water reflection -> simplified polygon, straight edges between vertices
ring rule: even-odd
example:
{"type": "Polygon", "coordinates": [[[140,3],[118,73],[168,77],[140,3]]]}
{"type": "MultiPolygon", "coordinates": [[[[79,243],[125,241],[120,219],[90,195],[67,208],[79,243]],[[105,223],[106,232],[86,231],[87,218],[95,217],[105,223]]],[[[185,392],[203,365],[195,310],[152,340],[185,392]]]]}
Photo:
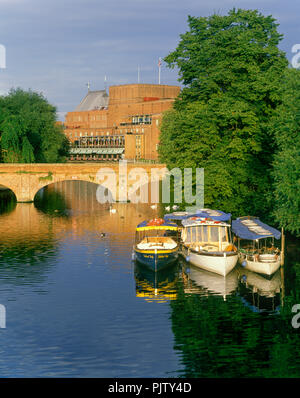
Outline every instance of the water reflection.
{"type": "Polygon", "coordinates": [[[0,185],[0,215],[2,214],[9,213],[15,209],[17,202],[16,203],[16,198],[13,192],[0,185]]]}
{"type": "Polygon", "coordinates": [[[165,302],[169,300],[173,300],[177,298],[176,297],[179,269],[179,264],[175,263],[164,269],[157,271],[157,272],[150,270],[141,264],[136,261],[134,267],[134,272],[136,287],[136,296],[144,298],[146,301],[165,302]]]}
{"type": "Polygon", "coordinates": [[[277,270],[275,274],[268,278],[240,267],[239,270],[239,290],[238,292],[244,304],[246,305],[252,310],[256,312],[269,311],[279,311],[281,302],[280,294],[282,289],[281,270],[277,270]]]}
{"type": "Polygon", "coordinates": [[[221,295],[225,301],[227,296],[235,292],[238,286],[238,277],[239,275],[237,269],[235,268],[228,274],[225,277],[202,269],[198,267],[191,265],[186,264],[188,263],[183,263],[183,276],[185,293],[189,294],[212,295],[221,295]]]}
{"type": "Polygon", "coordinates": [[[33,203],[27,204],[8,205],[9,212],[5,211],[1,214],[0,231],[0,277],[2,285],[8,283],[13,285],[26,283],[35,284],[41,283],[49,269],[50,265],[50,261],[54,259],[57,254],[57,242],[53,233],[51,221],[44,218],[40,219],[38,212],[33,203]]]}
{"type": "Polygon", "coordinates": [[[58,217],[66,217],[70,216],[70,205],[66,199],[64,194],[55,189],[55,185],[51,185],[46,188],[41,189],[36,195],[34,200],[36,208],[42,212],[48,215],[58,217]]]}
{"type": "Polygon", "coordinates": [[[300,347],[299,330],[291,328],[291,306],[300,302],[300,280],[299,245],[297,240],[287,247],[286,265],[269,280],[237,266],[226,278],[189,265],[182,258],[177,264],[156,273],[131,260],[136,225],[145,219],[151,219],[159,214],[160,208],[153,209],[147,204],[115,203],[115,213],[110,212],[109,204],[98,204],[96,197],[97,185],[76,181],[52,185],[39,193],[34,204],[16,204],[14,200],[0,196],[0,287],[1,303],[6,305],[8,317],[7,329],[0,332],[0,371],[2,376],[130,377],[165,376],[210,377],[279,377],[300,376],[300,347]]]}

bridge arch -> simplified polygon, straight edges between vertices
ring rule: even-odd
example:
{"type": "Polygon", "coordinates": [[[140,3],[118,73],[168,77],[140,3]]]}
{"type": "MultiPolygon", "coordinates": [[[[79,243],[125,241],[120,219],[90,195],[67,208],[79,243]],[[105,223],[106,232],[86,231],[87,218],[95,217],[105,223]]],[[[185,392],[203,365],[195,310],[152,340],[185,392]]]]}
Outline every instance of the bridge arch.
{"type": "MultiPolygon", "coordinates": [[[[119,193],[123,191],[121,186],[119,190],[119,178],[122,185],[123,175],[120,171],[121,164],[111,163],[80,163],[76,164],[70,163],[60,164],[0,164],[0,183],[6,186],[13,191],[18,202],[33,202],[36,194],[40,189],[53,183],[70,180],[74,181],[86,181],[99,184],[108,189],[117,197],[113,198],[117,201],[119,200],[119,193]],[[114,193],[111,187],[109,179],[98,180],[98,171],[105,169],[105,175],[116,175],[116,189],[114,193]]],[[[153,170],[165,170],[165,165],[159,164],[148,164],[126,163],[125,168],[126,177],[130,175],[131,170],[141,168],[150,176],[153,170]]],[[[127,178],[127,188],[131,185],[127,178]]],[[[166,172],[162,171],[162,176],[166,172]]],[[[122,165],[122,171],[124,168],[122,165]]]]}
{"type": "Polygon", "coordinates": [[[16,188],[17,187],[8,184],[4,182],[1,182],[1,178],[0,180],[0,192],[3,191],[3,192],[8,191],[12,193],[16,200],[17,200],[17,197],[15,192],[16,188]]]}
{"type": "MultiPolygon", "coordinates": [[[[90,184],[92,184],[98,187],[96,197],[97,195],[97,199],[99,198],[98,189],[100,188],[104,195],[111,198],[111,201],[115,201],[115,199],[109,189],[109,188],[94,181],[90,181],[92,180],[87,178],[85,179],[70,179],[66,178],[68,179],[62,179],[57,181],[45,183],[34,193],[33,200],[34,201],[39,193],[45,188],[49,187],[54,186],[57,184],[67,182],[71,182],[75,184],[78,182],[86,182],[90,184]]],[[[101,204],[100,200],[99,201],[101,204]]]]}

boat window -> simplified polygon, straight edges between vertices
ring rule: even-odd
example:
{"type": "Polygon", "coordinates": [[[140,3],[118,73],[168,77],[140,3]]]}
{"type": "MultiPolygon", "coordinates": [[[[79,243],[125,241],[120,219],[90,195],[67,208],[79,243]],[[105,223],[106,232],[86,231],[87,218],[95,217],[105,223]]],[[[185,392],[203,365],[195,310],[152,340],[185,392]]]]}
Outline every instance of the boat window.
{"type": "Polygon", "coordinates": [[[187,239],[186,240],[187,242],[191,242],[191,228],[187,228],[187,239]]]}
{"type": "Polygon", "coordinates": [[[210,241],[213,242],[218,242],[219,240],[218,227],[216,227],[212,226],[211,228],[210,226],[210,241]]]}
{"type": "Polygon", "coordinates": [[[220,238],[221,242],[225,242],[228,241],[226,234],[227,230],[226,232],[227,227],[220,227],[220,238]]]}
{"type": "Polygon", "coordinates": [[[197,228],[198,227],[194,226],[191,228],[192,232],[191,241],[193,242],[197,242],[197,228]]]}
{"type": "Polygon", "coordinates": [[[203,235],[202,236],[203,242],[208,242],[208,228],[207,226],[203,226],[203,232],[202,230],[203,235]]]}

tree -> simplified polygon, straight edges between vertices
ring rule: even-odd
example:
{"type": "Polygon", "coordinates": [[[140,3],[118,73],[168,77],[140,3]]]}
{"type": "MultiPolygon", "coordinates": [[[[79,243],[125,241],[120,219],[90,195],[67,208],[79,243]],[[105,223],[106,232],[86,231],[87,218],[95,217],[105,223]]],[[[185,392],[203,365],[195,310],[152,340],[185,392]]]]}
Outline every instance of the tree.
{"type": "Polygon", "coordinates": [[[205,206],[220,208],[237,216],[246,214],[265,215],[268,210],[265,195],[271,188],[271,166],[275,144],[274,135],[270,127],[270,119],[281,102],[280,91],[281,80],[288,63],[284,53],[277,48],[282,37],[277,31],[277,25],[271,16],[266,17],[255,10],[232,9],[225,17],[215,14],[209,17],[188,17],[190,31],[182,34],[177,49],[164,58],[169,67],[179,69],[179,80],[185,85],[174,105],[174,109],[165,115],[162,121],[159,150],[160,158],[170,167],[203,167],[205,172],[205,206]]]}
{"type": "Polygon", "coordinates": [[[275,136],[278,149],[277,149],[273,165],[274,189],[273,195],[269,198],[273,206],[273,214],[280,226],[293,233],[300,235],[300,71],[295,69],[287,69],[285,77],[282,83],[283,93],[283,101],[278,109],[273,121],[275,136]]]}
{"type": "Polygon", "coordinates": [[[31,91],[25,91],[21,89],[15,90],[11,90],[7,96],[0,97],[0,125],[1,143],[0,141],[2,161],[7,162],[18,162],[23,163],[42,162],[57,162],[66,161],[68,154],[68,142],[61,127],[56,124],[56,108],[50,104],[42,95],[31,91]]]}

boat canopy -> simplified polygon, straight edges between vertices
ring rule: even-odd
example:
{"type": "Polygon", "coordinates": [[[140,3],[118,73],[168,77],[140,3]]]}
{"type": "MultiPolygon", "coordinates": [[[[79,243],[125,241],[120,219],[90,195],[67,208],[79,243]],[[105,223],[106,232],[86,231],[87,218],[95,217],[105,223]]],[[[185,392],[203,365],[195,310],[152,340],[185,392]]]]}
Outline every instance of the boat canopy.
{"type": "Polygon", "coordinates": [[[205,218],[209,218],[215,221],[225,221],[223,222],[230,220],[231,216],[231,213],[226,213],[222,211],[218,210],[204,209],[199,209],[198,211],[197,209],[195,216],[205,218]]]}
{"type": "Polygon", "coordinates": [[[165,220],[184,220],[191,217],[208,218],[209,218],[215,221],[225,221],[223,222],[230,220],[231,216],[231,213],[226,213],[222,211],[218,210],[204,209],[197,209],[194,213],[184,212],[176,212],[164,215],[165,220]]]}
{"type": "Polygon", "coordinates": [[[194,213],[192,213],[181,211],[183,212],[176,212],[170,213],[165,215],[164,218],[166,221],[173,220],[183,220],[194,215],[194,213]]]}
{"type": "Polygon", "coordinates": [[[167,222],[164,220],[163,219],[161,223],[155,223],[155,219],[153,220],[147,220],[137,225],[136,230],[137,231],[157,230],[178,230],[178,227],[176,223],[171,222],[167,222]]]}
{"type": "Polygon", "coordinates": [[[269,237],[274,237],[279,240],[282,234],[277,230],[261,222],[258,218],[252,217],[242,217],[232,221],[232,229],[233,233],[242,239],[250,240],[254,240],[261,239],[269,237]]]}
{"type": "Polygon", "coordinates": [[[213,226],[230,227],[230,224],[226,223],[226,222],[214,220],[196,216],[197,217],[191,217],[182,221],[182,225],[185,227],[205,226],[213,226]]]}

